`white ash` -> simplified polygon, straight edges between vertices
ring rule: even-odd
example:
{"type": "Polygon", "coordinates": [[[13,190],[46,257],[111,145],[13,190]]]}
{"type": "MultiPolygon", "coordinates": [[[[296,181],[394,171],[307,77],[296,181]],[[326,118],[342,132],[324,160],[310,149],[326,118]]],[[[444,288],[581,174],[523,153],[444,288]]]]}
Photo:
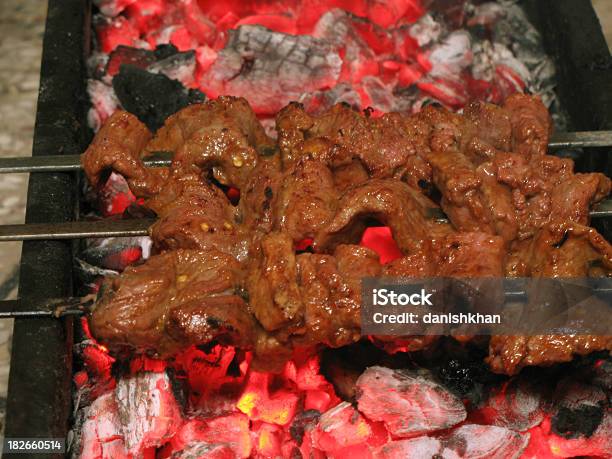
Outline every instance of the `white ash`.
{"type": "Polygon", "coordinates": [[[119,102],[112,87],[99,80],[89,79],[87,83],[87,90],[92,102],[92,107],[88,113],[88,124],[97,132],[105,121],[111,116],[113,112],[119,108],[119,102]]]}
{"type": "Polygon", "coordinates": [[[210,87],[220,93],[227,93],[247,97],[256,111],[276,112],[292,100],[298,99],[303,92],[307,92],[335,85],[339,76],[342,64],[341,58],[328,42],[304,35],[294,36],[271,31],[261,26],[244,25],[235,30],[230,30],[228,42],[205,77],[203,82],[205,87],[210,87]]]}
{"type": "Polygon", "coordinates": [[[138,0],[93,0],[93,2],[100,10],[103,15],[110,17],[114,17],[120,14],[125,8],[131,4],[136,2],[138,0]]]}
{"type": "Polygon", "coordinates": [[[114,393],[117,403],[118,411],[121,422],[121,430],[127,450],[132,454],[137,453],[145,448],[160,446],[164,440],[173,436],[180,425],[176,422],[181,419],[180,409],[172,393],[171,383],[166,372],[160,373],[143,372],[136,375],[124,377],[119,380],[114,393]]]}

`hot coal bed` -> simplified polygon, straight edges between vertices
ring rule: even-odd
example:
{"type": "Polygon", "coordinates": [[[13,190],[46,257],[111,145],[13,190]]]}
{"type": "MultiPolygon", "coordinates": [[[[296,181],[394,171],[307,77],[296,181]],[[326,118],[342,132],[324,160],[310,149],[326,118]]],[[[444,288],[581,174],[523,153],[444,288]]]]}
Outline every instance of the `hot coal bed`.
{"type": "MultiPolygon", "coordinates": [[[[445,339],[428,352],[388,354],[367,341],[290,362],[279,374],[251,371],[249,353],[218,344],[186,350],[169,363],[145,357],[117,360],[90,337],[85,320],[17,319],[15,326],[5,437],[68,438],[71,457],[190,457],[400,457],[611,457],[612,417],[610,410],[612,359],[600,353],[549,368],[527,368],[513,378],[492,374],[483,363],[483,352],[445,339]]],[[[241,2],[229,2],[227,9],[204,15],[197,2],[181,1],[182,11],[161,10],[173,1],[99,2],[103,15],[93,20],[89,4],[75,0],[50,0],[33,155],[82,153],[91,139],[91,131],[118,105],[135,112],[154,130],[179,107],[225,92],[247,95],[271,76],[252,44],[271,39],[298,48],[311,45],[324,73],[303,64],[298,74],[287,71],[284,94],[254,94],[252,104],[264,119],[280,108],[264,103],[271,98],[281,106],[297,97],[314,112],[340,101],[377,111],[410,111],[433,101],[457,110],[474,97],[498,102],[511,92],[528,90],[542,93],[559,123],[571,130],[612,129],[612,62],[590,2],[575,0],[522,2],[557,67],[556,88],[543,57],[518,40],[517,48],[536,60],[527,64],[500,49],[481,50],[482,74],[465,74],[465,54],[474,52],[473,44],[495,43],[488,34],[499,10],[484,7],[466,32],[466,1],[362,3],[373,7],[347,14],[358,2],[316,2],[302,13],[304,24],[270,10],[243,16],[227,11],[239,11],[241,2]],[[346,29],[358,34],[348,55],[334,54],[333,37],[348,41],[346,29]],[[153,108],[148,102],[150,88],[172,95],[153,108]],[[392,13],[402,15],[411,27],[395,28],[392,13]],[[315,28],[328,39],[298,39],[300,33],[313,34],[315,28]],[[145,44],[139,26],[151,31],[145,44]],[[544,72],[544,78],[529,79],[534,72],[544,72]],[[421,51],[436,44],[437,54],[421,51]],[[460,82],[448,76],[464,71],[460,82]],[[394,33],[380,35],[378,26],[394,33]],[[466,46],[466,33],[475,38],[466,46]],[[96,46],[90,49],[94,29],[96,46]]],[[[147,255],[147,241],[123,239],[86,244],[57,241],[25,242],[23,251],[20,292],[22,298],[47,298],[87,293],[103,269],[116,270],[147,255]]],[[[86,186],[70,173],[32,174],[28,198],[27,222],[68,221],[93,211],[80,192],[86,186]]],[[[113,178],[97,200],[97,211],[106,216],[139,210],[119,177],[113,178]]],[[[578,170],[612,173],[607,151],[562,152],[575,158],[578,170]]],[[[610,222],[600,221],[598,230],[611,240],[610,222]]],[[[389,242],[374,230],[370,244],[389,242]]],[[[269,65],[282,66],[286,55],[269,65]]]]}

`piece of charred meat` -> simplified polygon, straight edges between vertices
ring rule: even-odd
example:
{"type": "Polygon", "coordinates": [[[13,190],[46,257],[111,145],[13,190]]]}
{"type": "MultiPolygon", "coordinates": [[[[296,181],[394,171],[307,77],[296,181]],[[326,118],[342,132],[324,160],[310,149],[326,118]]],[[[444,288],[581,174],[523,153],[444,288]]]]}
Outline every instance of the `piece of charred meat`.
{"type": "MultiPolygon", "coordinates": [[[[182,348],[215,340],[252,350],[258,368],[278,369],[296,352],[347,345],[360,339],[361,278],[370,276],[429,277],[599,277],[612,275],[612,246],[589,225],[589,208],[611,192],[611,180],[602,174],[574,174],[572,161],[545,154],[552,124],[542,103],[535,97],[515,94],[502,106],[474,103],[461,115],[431,106],[412,117],[394,113],[375,118],[341,104],[316,117],[294,102],[277,114],[277,142],[270,139],[244,99],[228,97],[189,106],[169,118],[154,136],[132,115],[118,111],[100,131],[83,157],[84,170],[94,188],[102,184],[109,169],[125,176],[135,196],[145,197],[144,205],[159,217],[151,231],[155,256],[105,282],[91,320],[93,335],[115,352],[138,351],[169,357],[182,348]],[[366,228],[376,223],[389,226],[402,256],[382,266],[376,253],[359,245],[366,228]],[[174,153],[170,168],[146,169],[141,160],[159,150],[174,153]],[[234,206],[225,194],[229,186],[240,190],[240,201],[234,206]],[[443,210],[449,221],[438,219],[443,210]]],[[[514,374],[527,365],[548,365],[599,350],[612,350],[610,337],[553,335],[524,337],[494,336],[490,341],[488,363],[495,372],[514,374]]],[[[369,337],[387,350],[397,343],[410,351],[426,348],[436,341],[436,336],[419,337],[369,337]]]]}
{"type": "Polygon", "coordinates": [[[102,287],[96,307],[91,319],[92,332],[100,341],[107,343],[115,349],[134,348],[167,356],[190,344],[197,344],[215,339],[241,345],[252,345],[257,329],[257,324],[248,312],[243,299],[238,293],[244,276],[239,263],[231,256],[213,249],[208,251],[178,249],[150,257],[144,264],[127,268],[120,276],[107,278],[102,287]]]}

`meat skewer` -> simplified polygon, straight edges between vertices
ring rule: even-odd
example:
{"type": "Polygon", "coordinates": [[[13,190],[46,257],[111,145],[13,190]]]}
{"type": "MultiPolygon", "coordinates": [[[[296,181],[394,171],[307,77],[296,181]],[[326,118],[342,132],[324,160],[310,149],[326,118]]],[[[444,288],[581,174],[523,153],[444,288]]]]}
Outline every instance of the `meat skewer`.
{"type": "MultiPolygon", "coordinates": [[[[13,173],[45,172],[82,170],[81,155],[49,155],[50,156],[27,157],[14,157],[0,158],[0,174],[13,173]]],[[[584,131],[582,132],[561,132],[553,134],[548,144],[550,149],[571,148],[612,147],[612,131],[584,131]]],[[[171,164],[171,153],[161,151],[143,160],[145,167],[165,167],[171,164]]]]}
{"type": "MultiPolygon", "coordinates": [[[[126,220],[109,220],[83,221],[59,223],[31,224],[0,225],[0,242],[36,240],[50,240],[118,237],[143,236],[149,235],[149,230],[155,221],[154,219],[128,219],[126,220]]],[[[612,218],[612,199],[607,199],[595,205],[589,214],[591,218],[612,218]]],[[[441,210],[434,208],[431,212],[431,218],[441,222],[447,221],[447,217],[441,210]]]]}
{"type": "MultiPolygon", "coordinates": [[[[111,116],[80,160],[93,188],[103,186],[110,170],[124,177],[131,190],[157,218],[148,232],[152,240],[152,255],[142,263],[129,266],[118,276],[105,277],[89,319],[92,335],[115,355],[138,352],[169,359],[187,347],[214,341],[252,351],[254,368],[277,371],[294,355],[325,347],[341,347],[361,339],[361,280],[367,277],[449,278],[599,277],[612,275],[612,246],[590,224],[592,206],[606,198],[612,189],[612,181],[602,173],[575,173],[573,160],[547,154],[552,126],[547,110],[537,98],[515,94],[501,106],[474,102],[461,115],[431,106],[412,116],[393,113],[373,117],[340,104],[314,117],[295,102],[279,112],[276,119],[277,140],[270,139],[245,100],[227,96],[188,107],[169,118],[161,129],[153,134],[134,116],[120,110],[111,116]],[[383,264],[376,252],[359,244],[366,228],[376,222],[389,228],[402,256],[383,264]],[[145,161],[156,151],[173,151],[171,167],[150,168],[145,161]],[[240,190],[240,200],[234,205],[223,191],[231,187],[240,190]],[[310,250],[299,249],[308,240],[310,250]]],[[[548,365],[599,350],[612,350],[612,338],[590,335],[577,339],[569,335],[522,337],[500,335],[491,337],[488,362],[494,371],[513,375],[526,365],[548,365]]],[[[416,351],[432,346],[437,336],[372,337],[384,347],[416,351]]],[[[50,230],[41,227],[28,237],[49,237],[50,230]]],[[[21,303],[19,312],[31,309],[21,303]]]]}
{"type": "MultiPolygon", "coordinates": [[[[95,303],[95,295],[89,295],[82,297],[72,297],[40,300],[36,299],[24,299],[4,300],[0,301],[0,319],[19,318],[41,318],[45,317],[54,318],[60,318],[72,316],[82,316],[90,313],[95,303]]],[[[508,302],[524,301],[527,297],[526,291],[509,289],[504,292],[505,298],[508,302]]],[[[599,287],[592,290],[593,294],[601,297],[612,298],[612,289],[604,287],[599,287]]]]}

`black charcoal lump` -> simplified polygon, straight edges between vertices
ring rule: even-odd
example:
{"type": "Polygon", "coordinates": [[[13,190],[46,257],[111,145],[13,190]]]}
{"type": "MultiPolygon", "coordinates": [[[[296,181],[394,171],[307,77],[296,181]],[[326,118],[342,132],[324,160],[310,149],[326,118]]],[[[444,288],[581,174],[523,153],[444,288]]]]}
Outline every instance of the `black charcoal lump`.
{"type": "Polygon", "coordinates": [[[113,88],[123,108],[138,117],[150,130],[155,131],[161,127],[169,116],[190,104],[202,102],[207,98],[202,92],[196,89],[187,89],[179,81],[171,79],[165,75],[153,73],[133,65],[125,64],[120,66],[120,71],[113,79],[113,88]]]}

